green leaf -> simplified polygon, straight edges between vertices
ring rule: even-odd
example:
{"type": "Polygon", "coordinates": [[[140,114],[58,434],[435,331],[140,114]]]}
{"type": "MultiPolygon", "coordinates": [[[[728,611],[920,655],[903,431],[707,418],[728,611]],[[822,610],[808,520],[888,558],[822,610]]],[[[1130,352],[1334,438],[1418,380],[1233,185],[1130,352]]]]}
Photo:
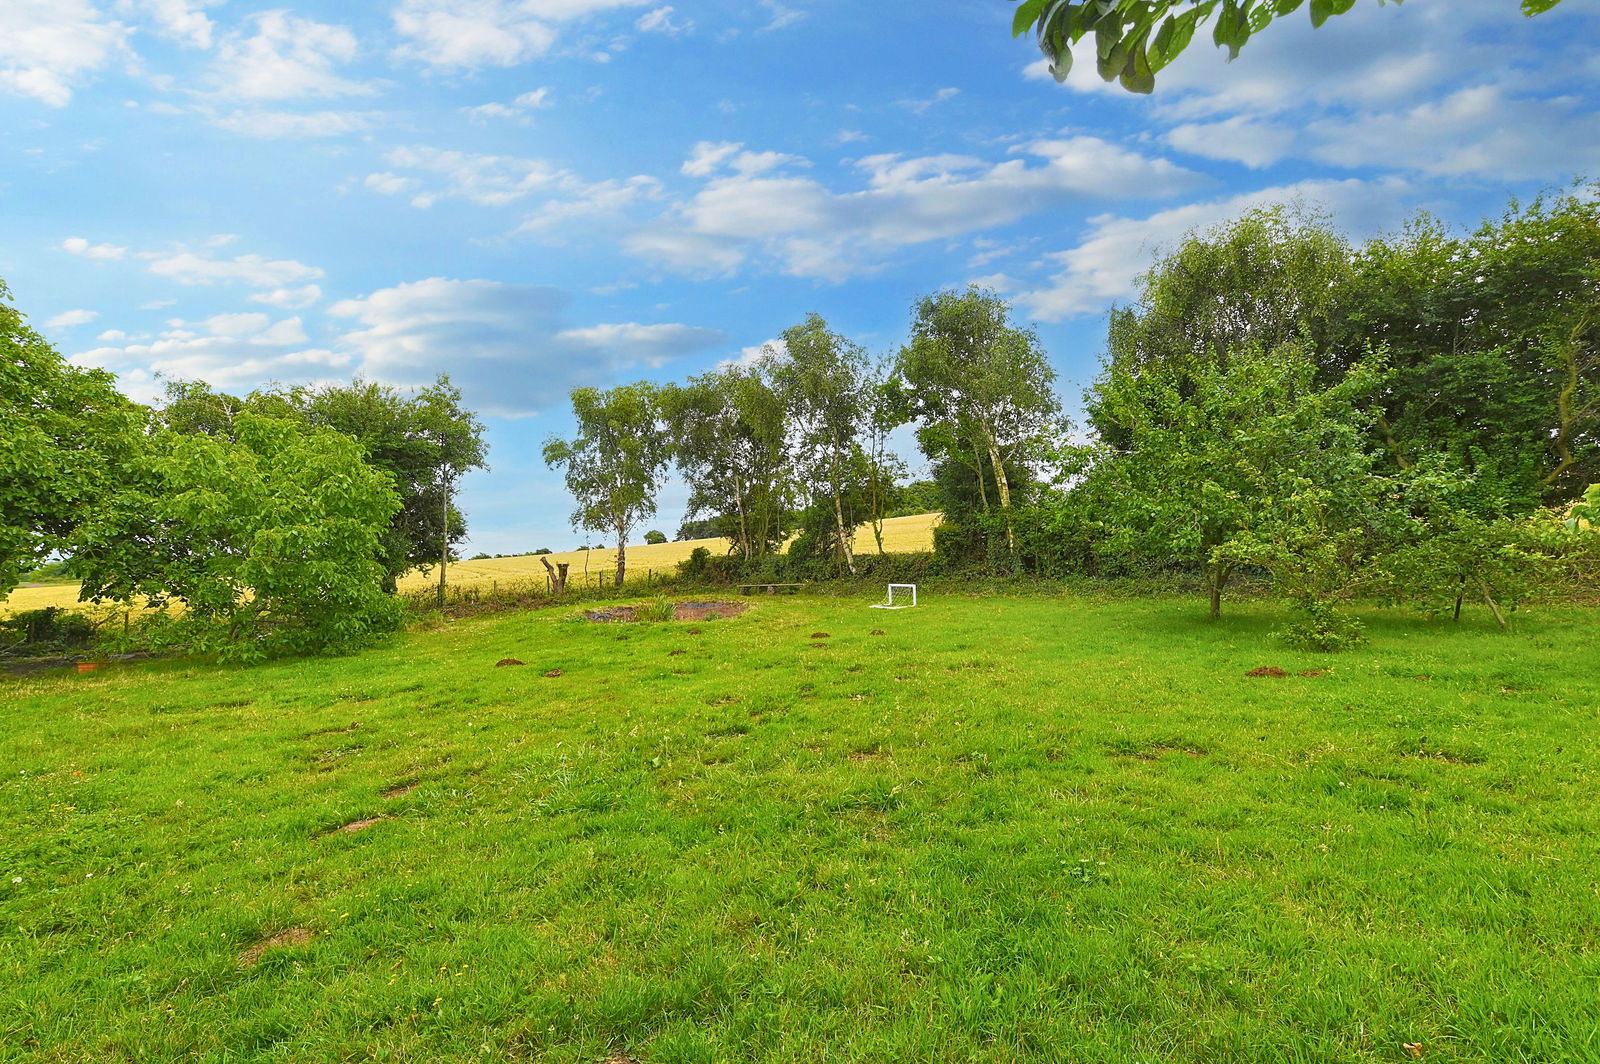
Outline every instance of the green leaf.
{"type": "Polygon", "coordinates": [[[1523,0],[1521,7],[1523,14],[1530,17],[1547,12],[1559,4],[1562,0],[1523,0]]]}
{"type": "Polygon", "coordinates": [[[1016,7],[1013,20],[1013,37],[1017,37],[1028,31],[1043,12],[1050,0],[1023,0],[1016,7]]]}

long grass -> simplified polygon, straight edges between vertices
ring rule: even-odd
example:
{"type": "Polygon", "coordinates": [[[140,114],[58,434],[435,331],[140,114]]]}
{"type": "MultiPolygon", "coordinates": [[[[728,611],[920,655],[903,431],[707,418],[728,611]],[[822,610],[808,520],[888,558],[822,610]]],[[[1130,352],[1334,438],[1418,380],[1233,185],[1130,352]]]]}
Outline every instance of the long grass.
{"type": "Polygon", "coordinates": [[[1600,763],[1594,610],[1555,610],[1524,617],[1516,634],[1371,614],[1369,647],[1332,658],[1286,651],[1269,633],[1284,618],[1257,604],[1207,625],[1193,599],[928,598],[914,611],[871,611],[863,599],[763,599],[731,621],[590,625],[564,613],[499,615],[403,636],[358,657],[222,670],[175,664],[0,682],[0,1059],[35,1061],[551,1061],[555,1062],[1038,1061],[1593,1061],[1600,1058],[1600,763]]]}

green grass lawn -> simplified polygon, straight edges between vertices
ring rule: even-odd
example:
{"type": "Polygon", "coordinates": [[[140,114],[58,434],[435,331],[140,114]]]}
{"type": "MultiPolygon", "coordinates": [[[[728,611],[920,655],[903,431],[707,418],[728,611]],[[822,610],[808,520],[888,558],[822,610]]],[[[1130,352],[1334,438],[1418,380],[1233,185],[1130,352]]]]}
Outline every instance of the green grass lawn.
{"type": "Polygon", "coordinates": [[[1373,613],[1368,647],[1335,657],[1286,651],[1270,634],[1282,618],[1260,603],[1207,625],[1198,599],[927,598],[919,609],[891,613],[832,598],[764,599],[739,618],[694,624],[594,625],[554,613],[503,615],[406,636],[357,657],[235,669],[164,665],[0,682],[0,1059],[59,1061],[812,1061],[1177,1062],[1181,1061],[1600,1061],[1600,657],[1593,609],[1539,610],[1504,636],[1476,618],[1457,626],[1373,613]],[[1258,665],[1286,669],[1287,678],[1248,678],[1258,665]],[[376,816],[361,832],[325,833],[376,816]]]}

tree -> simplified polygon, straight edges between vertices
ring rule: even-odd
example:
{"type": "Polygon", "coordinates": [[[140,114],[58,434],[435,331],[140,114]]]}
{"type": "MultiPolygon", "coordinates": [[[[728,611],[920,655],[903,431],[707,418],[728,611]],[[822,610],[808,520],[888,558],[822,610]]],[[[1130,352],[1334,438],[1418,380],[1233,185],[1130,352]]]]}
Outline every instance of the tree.
{"type": "Polygon", "coordinates": [[[381,589],[382,569],[377,560],[379,535],[400,504],[388,475],[366,464],[359,444],[338,432],[244,411],[233,418],[232,435],[185,435],[165,429],[124,471],[121,483],[74,533],[73,548],[86,599],[184,604],[177,631],[196,649],[243,662],[281,654],[342,652],[360,647],[398,624],[399,604],[381,589]]]}
{"type": "Polygon", "coordinates": [[[473,469],[486,469],[486,448],[482,440],[483,426],[476,416],[461,406],[461,392],[442,374],[434,384],[420,391],[413,402],[420,437],[428,443],[432,465],[432,510],[438,515],[434,530],[438,548],[439,571],[437,599],[439,609],[444,608],[447,570],[452,545],[465,538],[466,527],[453,503],[460,476],[473,469]]]}
{"type": "MultiPolygon", "coordinates": [[[[1393,468],[1406,470],[1436,452],[1494,488],[1515,513],[1569,501],[1600,476],[1600,203],[1597,184],[1586,192],[1541,196],[1523,205],[1513,201],[1499,219],[1486,220],[1472,233],[1459,237],[1428,216],[1420,216],[1397,234],[1370,241],[1355,259],[1349,294],[1343,300],[1351,333],[1387,347],[1394,372],[1371,400],[1379,412],[1376,427],[1393,468]]],[[[1329,368],[1336,372],[1356,357],[1348,346],[1329,368]]]]}
{"type": "Polygon", "coordinates": [[[1113,309],[1107,338],[1110,358],[1126,368],[1158,362],[1176,370],[1251,345],[1267,351],[1290,342],[1307,342],[1320,366],[1346,345],[1351,329],[1347,319],[1355,253],[1346,240],[1332,229],[1326,216],[1293,204],[1252,209],[1202,232],[1191,232],[1157,258],[1139,278],[1136,302],[1113,309]]]}
{"type": "Polygon", "coordinates": [[[650,530],[645,533],[644,538],[646,544],[653,545],[663,544],[668,542],[667,536],[662,532],[658,530],[650,530]]]}
{"type": "Polygon", "coordinates": [[[1234,571],[1243,563],[1268,567],[1284,589],[1303,604],[1334,594],[1372,544],[1367,536],[1379,483],[1366,449],[1368,424],[1357,400],[1377,371],[1369,365],[1331,389],[1317,385],[1314,362],[1303,346],[1288,345],[1269,352],[1253,347],[1238,349],[1181,374],[1159,364],[1136,368],[1110,363],[1088,402],[1095,424],[1114,425],[1120,444],[1089,474],[1111,530],[1106,548],[1142,554],[1159,562],[1178,560],[1200,567],[1205,576],[1211,618],[1219,617],[1222,596],[1234,571]]]}
{"type": "Polygon", "coordinates": [[[113,374],[70,366],[9,302],[9,290],[0,280],[0,598],[19,584],[23,572],[65,546],[69,534],[93,511],[104,494],[116,484],[122,468],[143,443],[145,413],[115,390],[113,374]]]}
{"type": "Polygon", "coordinates": [[[1035,334],[1009,324],[1010,306],[994,292],[972,286],[964,292],[942,291],[914,303],[911,341],[901,350],[895,370],[908,412],[923,422],[918,432],[919,444],[930,459],[956,458],[974,470],[984,511],[990,508],[985,476],[993,478],[1008,551],[1015,549],[1011,481],[1006,468],[1009,462],[1024,462],[1056,432],[1060,419],[1059,403],[1052,389],[1055,374],[1035,334]]]}
{"type": "Polygon", "coordinates": [[[673,438],[675,463],[691,491],[683,529],[699,525],[691,519],[705,513],[712,524],[695,528],[697,535],[725,535],[732,543],[734,552],[746,559],[767,555],[784,543],[793,511],[793,460],[789,443],[789,425],[784,399],[773,383],[777,356],[769,350],[752,366],[734,365],[689,379],[685,385],[662,389],[662,405],[673,438]]]}
{"type": "Polygon", "coordinates": [[[301,420],[307,424],[334,429],[360,442],[367,463],[390,474],[403,504],[380,539],[379,559],[385,571],[384,586],[392,594],[401,575],[416,568],[428,573],[436,563],[440,568],[441,586],[451,547],[466,539],[466,520],[453,501],[455,483],[469,470],[487,468],[483,426],[474,414],[461,408],[459,392],[443,374],[431,385],[412,393],[358,378],[350,383],[268,388],[241,399],[215,391],[202,381],[170,382],[157,416],[160,422],[180,433],[232,435],[234,418],[242,411],[301,420]]]}
{"type": "MultiPolygon", "coordinates": [[[[1154,91],[1154,76],[1188,47],[1196,31],[1214,18],[1213,43],[1228,49],[1230,62],[1251,37],[1275,21],[1307,5],[1304,0],[1043,0],[1020,0],[1012,17],[1014,38],[1033,29],[1055,79],[1064,82],[1073,63],[1072,47],[1093,31],[1098,72],[1105,81],[1118,80],[1127,91],[1146,94],[1154,91]]],[[[1320,27],[1330,16],[1346,13],[1356,0],[1310,0],[1308,11],[1313,26],[1320,27]]],[[[1520,0],[1523,13],[1530,17],[1554,8],[1561,0],[1520,0]]]]}
{"type": "Polygon", "coordinates": [[[626,571],[626,542],[632,529],[656,512],[655,496],[671,455],[670,438],[660,417],[660,399],[654,386],[641,382],[601,391],[591,388],[577,388],[570,394],[578,432],[571,442],[551,437],[542,450],[547,465],[564,470],[567,487],[578,504],[571,517],[575,527],[590,531],[615,533],[617,545],[616,587],[622,588],[626,571]]]}
{"type": "Polygon", "coordinates": [[[843,498],[853,488],[849,475],[860,467],[851,460],[858,448],[857,439],[869,422],[867,398],[867,360],[863,348],[831,330],[821,316],[812,312],[802,324],[787,329],[783,335],[787,356],[777,369],[778,382],[795,427],[801,480],[825,489],[833,514],[832,547],[841,565],[853,575],[856,571],[851,548],[853,524],[846,525],[843,498]]]}

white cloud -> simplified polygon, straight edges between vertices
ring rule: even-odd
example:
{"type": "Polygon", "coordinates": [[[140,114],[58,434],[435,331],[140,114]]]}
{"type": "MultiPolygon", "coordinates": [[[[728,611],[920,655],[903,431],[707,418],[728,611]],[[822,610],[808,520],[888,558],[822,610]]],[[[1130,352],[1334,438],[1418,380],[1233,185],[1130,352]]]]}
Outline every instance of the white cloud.
{"type": "Polygon", "coordinates": [[[71,356],[73,364],[104,368],[119,374],[118,388],[140,401],[151,401],[161,393],[161,379],[202,379],[222,390],[241,391],[275,380],[325,381],[348,376],[353,359],[349,353],[297,346],[306,339],[297,319],[289,319],[250,335],[200,334],[178,326],[166,329],[153,341],[93,348],[71,356]]]}
{"type": "Polygon", "coordinates": [[[218,96],[255,102],[374,94],[377,90],[374,84],[349,80],[336,73],[338,67],[356,59],[359,49],[357,38],[349,29],[299,18],[281,10],[267,10],[251,17],[254,34],[231,33],[221,41],[210,78],[218,96]]]}
{"type": "Polygon", "coordinates": [[[686,18],[679,21],[673,21],[674,7],[664,6],[652,10],[641,16],[635,23],[635,28],[641,32],[663,34],[674,38],[692,30],[695,22],[686,18]]]}
{"type": "MultiPolygon", "coordinates": [[[[538,190],[557,186],[566,172],[544,161],[507,156],[485,155],[416,146],[395,148],[385,156],[385,161],[395,168],[416,170],[444,178],[444,186],[412,197],[413,205],[424,208],[445,197],[461,198],[482,206],[503,206],[528,196],[538,190]]],[[[402,190],[390,173],[369,176],[368,186],[392,194],[402,190]]]]}
{"type": "Polygon", "coordinates": [[[209,124],[236,134],[261,139],[314,139],[366,131],[381,123],[387,117],[379,112],[342,111],[291,112],[266,110],[243,110],[209,117],[209,124]]]}
{"type": "Polygon", "coordinates": [[[383,195],[399,195],[415,190],[421,186],[421,182],[413,178],[405,177],[388,172],[368,174],[363,183],[369,188],[383,195]]]}
{"type": "Polygon", "coordinates": [[[476,106],[461,108],[461,111],[476,121],[482,121],[492,118],[510,119],[526,125],[530,120],[527,112],[546,107],[550,90],[546,86],[517,95],[510,103],[491,102],[476,106]]]}
{"type": "Polygon", "coordinates": [[[930,107],[953,98],[959,94],[960,90],[952,87],[938,89],[932,97],[925,99],[913,99],[899,101],[901,105],[906,107],[918,114],[924,114],[930,107]]]}
{"type": "Polygon", "coordinates": [[[61,107],[69,103],[74,88],[121,56],[127,55],[128,28],[121,23],[104,21],[88,0],[5,0],[0,3],[0,90],[35,99],[51,107],[61,107]]]}
{"type": "Polygon", "coordinates": [[[121,330],[114,329],[107,330],[99,334],[96,339],[103,342],[111,342],[122,341],[128,339],[128,334],[121,330]]]}
{"type": "Polygon", "coordinates": [[[769,339],[760,344],[742,347],[738,356],[720,361],[717,365],[717,369],[740,368],[747,369],[751,368],[768,355],[783,358],[788,354],[785,340],[780,337],[769,339]]]}
{"type": "Polygon", "coordinates": [[[68,237],[59,247],[71,254],[97,261],[113,261],[123,259],[128,248],[107,244],[92,244],[82,237],[68,237]]]}
{"type": "Polygon", "coordinates": [[[445,198],[460,198],[481,206],[500,207],[534,197],[543,197],[545,202],[524,216],[515,232],[548,234],[570,219],[616,215],[636,204],[662,197],[659,180],[645,175],[589,183],[571,172],[542,160],[503,156],[479,155],[418,146],[394,149],[384,159],[398,170],[412,170],[437,180],[430,183],[420,178],[388,171],[368,175],[365,185],[384,195],[410,195],[411,205],[424,209],[445,198]]]}
{"type": "Polygon", "coordinates": [[[723,342],[722,332],[680,324],[603,323],[575,328],[562,322],[568,295],[555,288],[479,280],[428,279],[399,285],[332,305],[329,315],[353,319],[357,326],[341,338],[341,345],[356,356],[361,374],[404,386],[424,383],[446,370],[468,395],[469,404],[488,413],[517,416],[564,403],[568,390],[578,385],[607,383],[618,373],[641,366],[656,366],[723,342]]]}
{"type": "Polygon", "coordinates": [[[580,218],[616,217],[639,203],[661,199],[662,185],[653,177],[640,175],[619,181],[614,180],[591,183],[576,182],[562,185],[570,192],[566,198],[551,199],[525,216],[515,231],[519,233],[549,234],[567,222],[580,218]]]}
{"type": "Polygon", "coordinates": [[[1165,140],[1175,148],[1202,157],[1242,163],[1252,168],[1261,168],[1277,162],[1289,153],[1296,139],[1295,130],[1284,124],[1268,121],[1258,121],[1247,116],[1236,116],[1222,121],[1182,124],[1168,131],[1165,140]]]}
{"type": "Polygon", "coordinates": [[[1018,145],[1000,163],[959,155],[917,157],[882,154],[859,159],[855,167],[865,175],[865,187],[837,193],[810,178],[766,173],[768,166],[732,166],[745,157],[766,161],[768,154],[743,152],[739,144],[697,144],[684,172],[710,178],[698,193],[655,223],[624,238],[624,250],[664,267],[697,274],[726,272],[753,256],[766,257],[790,274],[837,280],[878,267],[886,254],[908,245],[957,236],[1013,222],[1036,212],[1094,197],[1122,196],[1161,197],[1196,187],[1203,178],[1166,160],[1148,157],[1091,136],[1070,136],[1018,145]]]}
{"type": "Polygon", "coordinates": [[[649,0],[403,0],[393,13],[394,29],[407,41],[395,54],[447,71],[469,70],[487,66],[509,67],[546,54],[556,40],[559,24],[615,8],[641,6],[649,0]]]}
{"type": "Polygon", "coordinates": [[[322,291],[319,286],[313,284],[295,288],[283,287],[264,292],[252,294],[248,297],[249,301],[282,309],[302,309],[313,305],[322,298],[322,291]]]}
{"type": "Polygon", "coordinates": [[[1513,97],[1498,85],[1483,85],[1457,91],[1440,100],[1389,113],[1363,113],[1347,118],[1328,118],[1310,124],[1308,134],[1318,142],[1311,155],[1335,166],[1409,169],[1436,176],[1485,178],[1509,181],[1564,178],[1600,169],[1600,113],[1570,95],[1545,98],[1513,97]]]}
{"type": "Polygon", "coordinates": [[[770,32],[786,28],[796,24],[807,17],[808,13],[787,7],[775,0],[761,0],[760,5],[769,12],[769,21],[756,32],[770,32]]]}
{"type": "Polygon", "coordinates": [[[161,34],[186,46],[203,49],[209,49],[213,42],[214,24],[202,9],[218,4],[223,0],[120,0],[119,9],[144,13],[156,24],[161,34]]]}
{"type": "Polygon", "coordinates": [[[1136,219],[1107,215],[1091,218],[1088,236],[1074,248],[1046,256],[1045,261],[1061,268],[1045,285],[1013,292],[1018,303],[1039,319],[1057,321],[1074,315],[1103,313],[1112,302],[1129,298],[1134,292],[1134,282],[1162,248],[1169,247],[1191,230],[1202,229],[1236,217],[1250,208],[1297,201],[1326,208],[1346,230],[1370,234],[1400,222],[1411,186],[1394,178],[1373,182],[1357,180],[1311,180],[1178,207],[1136,219]]]}
{"type": "Polygon", "coordinates": [[[261,288],[272,288],[320,279],[325,271],[291,260],[269,260],[262,256],[250,254],[237,256],[231,259],[218,259],[187,250],[164,253],[144,253],[141,257],[147,259],[147,272],[172,279],[184,285],[209,285],[219,283],[240,283],[261,288]]]}
{"type": "Polygon", "coordinates": [[[67,328],[88,323],[99,317],[98,312],[85,309],[73,309],[55,315],[45,320],[44,325],[48,328],[67,328]]]}

